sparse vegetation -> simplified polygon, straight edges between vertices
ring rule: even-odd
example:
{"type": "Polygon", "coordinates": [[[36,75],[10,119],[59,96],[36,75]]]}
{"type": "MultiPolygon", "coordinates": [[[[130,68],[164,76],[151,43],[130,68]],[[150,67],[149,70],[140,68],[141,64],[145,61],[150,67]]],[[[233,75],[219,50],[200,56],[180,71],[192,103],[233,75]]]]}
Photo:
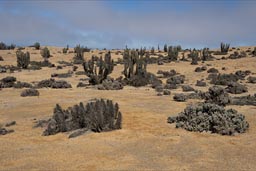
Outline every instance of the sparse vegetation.
{"type": "Polygon", "coordinates": [[[45,47],[41,50],[40,54],[41,52],[41,56],[45,59],[43,60],[48,60],[46,59],[50,58],[51,54],[50,56],[50,50],[46,47],[45,47]]]}

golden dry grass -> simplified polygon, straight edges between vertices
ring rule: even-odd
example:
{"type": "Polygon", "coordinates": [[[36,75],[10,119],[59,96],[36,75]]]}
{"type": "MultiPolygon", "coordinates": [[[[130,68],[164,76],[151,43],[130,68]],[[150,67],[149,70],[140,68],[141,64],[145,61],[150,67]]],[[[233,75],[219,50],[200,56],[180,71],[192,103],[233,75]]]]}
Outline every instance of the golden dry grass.
{"type": "MultiPolygon", "coordinates": [[[[20,97],[21,89],[1,89],[0,94],[0,124],[15,120],[18,124],[12,127],[16,132],[0,137],[0,170],[256,170],[256,123],[256,106],[228,106],[236,109],[245,115],[250,127],[249,131],[244,134],[233,136],[224,136],[213,134],[188,132],[184,130],[175,128],[175,125],[167,124],[167,117],[181,112],[187,104],[196,102],[192,100],[184,103],[172,101],[173,94],[181,92],[181,88],[171,91],[171,96],[156,96],[156,92],[149,87],[134,88],[128,86],[118,91],[101,91],[93,89],[75,88],[80,79],[86,76],[74,76],[64,79],[71,83],[73,88],[69,89],[39,89],[40,97],[20,97]],[[45,119],[51,117],[54,106],[58,103],[65,108],[81,102],[87,102],[90,98],[110,98],[119,103],[123,118],[123,129],[116,131],[83,135],[73,139],[68,139],[68,133],[62,133],[52,136],[42,137],[43,128],[32,128],[34,124],[34,119],[45,119]]],[[[196,80],[207,77],[207,72],[195,73],[193,69],[197,68],[188,62],[178,62],[162,65],[148,65],[149,71],[155,73],[160,69],[165,70],[174,69],[180,73],[186,75],[185,83],[191,85],[197,89],[206,90],[209,86],[205,88],[195,87],[196,80]]],[[[250,70],[256,73],[256,58],[248,58],[234,60],[225,60],[206,62],[222,72],[229,73],[239,70],[250,70]],[[225,71],[220,69],[226,67],[225,71]]],[[[51,73],[62,73],[72,69],[72,67],[66,67],[60,71],[55,68],[44,68],[38,71],[26,71],[0,74],[0,79],[9,75],[14,76],[20,81],[32,82],[50,78],[51,73]]],[[[61,60],[70,61],[74,54],[64,54],[58,53],[62,48],[50,47],[53,57],[49,60],[54,63],[61,60]]],[[[0,51],[0,55],[5,59],[0,65],[16,65],[15,51],[0,51]]],[[[41,60],[40,52],[27,47],[30,52],[32,60],[41,60]]],[[[113,78],[121,75],[122,66],[118,65],[112,74],[113,78]]],[[[247,94],[256,92],[255,85],[247,84],[249,90],[247,94]]],[[[86,59],[93,53],[85,53],[86,59]]],[[[113,54],[113,58],[121,57],[113,54]]],[[[82,71],[82,66],[77,69],[82,71]]]]}

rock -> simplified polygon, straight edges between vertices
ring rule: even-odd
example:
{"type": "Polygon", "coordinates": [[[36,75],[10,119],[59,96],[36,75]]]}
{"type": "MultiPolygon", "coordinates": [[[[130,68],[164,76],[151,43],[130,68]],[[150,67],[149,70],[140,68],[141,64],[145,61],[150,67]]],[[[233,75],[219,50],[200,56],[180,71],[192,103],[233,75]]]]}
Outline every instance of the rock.
{"type": "Polygon", "coordinates": [[[203,131],[225,135],[234,135],[237,133],[245,133],[247,129],[248,131],[249,126],[249,123],[245,120],[245,116],[239,113],[235,110],[233,109],[225,110],[224,107],[215,104],[205,103],[186,107],[183,112],[179,113],[177,116],[168,118],[168,123],[176,123],[176,128],[182,128],[189,131],[200,132],[205,132],[203,131]]]}

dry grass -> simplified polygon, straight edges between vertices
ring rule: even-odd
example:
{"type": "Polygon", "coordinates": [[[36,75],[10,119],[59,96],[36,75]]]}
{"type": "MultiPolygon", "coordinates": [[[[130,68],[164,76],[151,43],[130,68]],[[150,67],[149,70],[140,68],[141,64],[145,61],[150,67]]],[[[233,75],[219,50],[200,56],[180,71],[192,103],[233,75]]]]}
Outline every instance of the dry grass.
{"type": "MultiPolygon", "coordinates": [[[[243,113],[250,124],[250,128],[247,133],[232,137],[206,133],[195,133],[175,128],[175,126],[167,123],[167,116],[175,115],[183,110],[187,104],[196,102],[192,100],[184,103],[176,102],[172,100],[173,95],[182,91],[182,89],[173,90],[171,96],[156,96],[156,92],[149,87],[136,88],[128,87],[118,91],[100,91],[92,89],[75,88],[80,79],[86,76],[74,76],[64,79],[72,84],[73,88],[69,89],[40,89],[40,96],[21,98],[20,94],[22,90],[18,89],[1,89],[0,94],[0,124],[13,120],[17,121],[17,125],[13,126],[14,133],[0,137],[0,170],[144,170],[148,169],[157,170],[256,170],[256,123],[256,108],[252,106],[227,106],[232,107],[243,113]],[[92,98],[98,97],[109,98],[119,103],[123,116],[123,129],[105,133],[97,133],[85,135],[72,139],[67,139],[67,134],[63,133],[47,137],[41,136],[43,129],[39,128],[33,129],[34,119],[42,119],[49,118],[56,103],[64,107],[71,106],[81,101],[85,102],[92,98]]],[[[197,89],[205,90],[209,87],[195,87],[196,80],[207,77],[207,72],[195,73],[193,69],[197,68],[188,62],[180,62],[161,65],[148,65],[150,72],[156,73],[159,69],[164,70],[176,69],[179,73],[186,75],[186,83],[197,89]]],[[[236,60],[225,60],[206,62],[223,73],[230,73],[240,69],[256,72],[256,58],[245,58],[236,60]],[[226,72],[220,69],[226,67],[226,72]]],[[[62,73],[72,69],[71,65],[59,71],[54,68],[44,68],[38,71],[26,71],[0,74],[0,79],[8,75],[15,76],[18,80],[28,82],[38,81],[49,78],[52,73],[62,73]]],[[[53,56],[50,61],[56,64],[60,60],[70,61],[74,54],[60,54],[61,48],[49,47],[53,56]]],[[[6,60],[0,62],[1,65],[10,64],[16,65],[15,51],[0,51],[0,55],[6,60]]],[[[42,60],[39,51],[29,49],[32,60],[42,60]]],[[[111,76],[116,77],[121,76],[122,66],[118,65],[111,76]]],[[[249,90],[247,94],[256,92],[256,87],[252,84],[247,84],[249,90]]],[[[91,53],[85,53],[86,58],[90,57],[91,53]]],[[[79,66],[78,71],[82,71],[82,66],[79,66]]],[[[113,54],[114,59],[122,56],[117,56],[113,54]]]]}

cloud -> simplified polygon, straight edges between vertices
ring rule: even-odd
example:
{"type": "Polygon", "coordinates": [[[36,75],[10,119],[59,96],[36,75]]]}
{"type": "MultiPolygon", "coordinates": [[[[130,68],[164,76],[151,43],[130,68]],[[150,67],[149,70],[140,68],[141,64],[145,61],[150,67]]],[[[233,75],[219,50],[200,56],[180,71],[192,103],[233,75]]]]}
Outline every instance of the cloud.
{"type": "Polygon", "coordinates": [[[164,43],[179,44],[189,47],[203,47],[205,46],[214,47],[218,46],[221,41],[229,42],[233,45],[245,44],[252,45],[255,41],[255,31],[256,23],[254,22],[256,15],[256,4],[252,1],[221,2],[205,1],[198,3],[190,3],[186,1],[176,2],[161,1],[157,3],[155,2],[141,1],[137,8],[134,1],[129,3],[116,1],[111,2],[93,1],[39,1],[9,2],[0,2],[0,23],[1,21],[0,33],[1,41],[30,44],[36,41],[51,45],[59,45],[63,46],[69,44],[73,46],[77,43],[80,43],[90,47],[109,48],[122,48],[126,45],[132,47],[164,45],[164,43]]]}

